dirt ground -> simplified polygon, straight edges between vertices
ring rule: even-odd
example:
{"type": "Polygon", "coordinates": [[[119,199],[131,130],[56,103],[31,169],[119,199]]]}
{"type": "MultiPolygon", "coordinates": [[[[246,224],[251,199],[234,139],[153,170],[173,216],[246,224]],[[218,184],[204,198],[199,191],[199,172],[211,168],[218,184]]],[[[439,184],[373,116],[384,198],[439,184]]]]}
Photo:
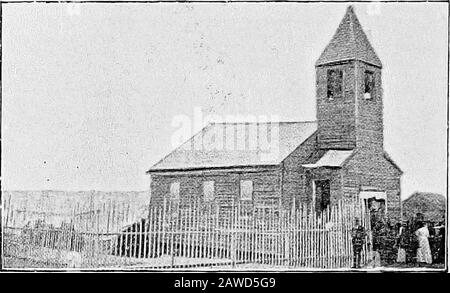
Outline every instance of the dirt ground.
{"type": "Polygon", "coordinates": [[[443,264],[436,264],[422,265],[406,264],[404,263],[400,264],[396,263],[398,264],[389,265],[388,268],[391,268],[396,269],[394,268],[401,269],[445,269],[445,265],[443,264]]]}
{"type": "Polygon", "coordinates": [[[64,268],[66,267],[60,264],[52,264],[44,262],[40,262],[35,260],[30,259],[26,259],[11,257],[4,257],[3,260],[3,268],[6,269],[12,269],[10,270],[19,269],[21,270],[26,269],[31,269],[48,268],[52,268],[59,269],[64,268]]]}
{"type": "MultiPolygon", "coordinates": [[[[268,265],[251,263],[253,264],[239,264],[234,266],[228,265],[210,266],[186,268],[180,268],[174,270],[205,271],[234,271],[238,270],[251,271],[287,271],[291,272],[296,271],[324,271],[320,269],[293,268],[288,266],[279,266],[275,267],[268,265]]],[[[31,269],[56,270],[64,270],[69,269],[65,266],[60,264],[53,263],[39,262],[34,260],[9,257],[4,257],[3,262],[4,268],[14,270],[27,270],[31,269]]],[[[334,271],[411,271],[440,271],[445,269],[444,264],[435,264],[423,266],[402,264],[389,265],[391,266],[371,268],[373,267],[367,267],[357,270],[353,270],[349,268],[345,268],[333,270],[334,271]]],[[[147,266],[140,266],[136,267],[132,266],[122,268],[128,270],[145,270],[147,266]]],[[[115,269],[120,269],[116,267],[115,269]]]]}
{"type": "Polygon", "coordinates": [[[102,259],[100,264],[91,263],[86,259],[79,263],[78,266],[72,266],[59,260],[60,261],[53,261],[56,259],[47,259],[47,261],[40,261],[36,258],[31,258],[7,256],[3,260],[3,268],[8,269],[33,269],[33,268],[46,270],[61,269],[81,270],[98,269],[107,269],[118,270],[122,269],[127,270],[162,269],[171,267],[172,263],[177,268],[181,268],[214,266],[218,265],[226,267],[231,261],[227,259],[208,259],[196,258],[178,257],[172,258],[168,256],[164,256],[157,258],[143,259],[118,257],[109,255],[107,259],[102,259]]]}

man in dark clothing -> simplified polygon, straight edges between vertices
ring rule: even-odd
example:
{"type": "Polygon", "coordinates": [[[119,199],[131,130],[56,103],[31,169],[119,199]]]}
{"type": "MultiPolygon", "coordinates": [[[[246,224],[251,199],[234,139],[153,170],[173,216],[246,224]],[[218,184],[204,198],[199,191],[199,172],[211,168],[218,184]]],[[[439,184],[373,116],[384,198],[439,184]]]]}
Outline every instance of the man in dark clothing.
{"type": "Polygon", "coordinates": [[[445,235],[445,220],[440,222],[439,237],[439,246],[438,253],[436,261],[438,263],[445,263],[445,235]]]}
{"type": "Polygon", "coordinates": [[[415,233],[417,225],[415,221],[413,220],[408,220],[408,221],[405,232],[405,243],[406,263],[409,264],[414,264],[416,261],[416,257],[418,245],[417,235],[416,237],[415,233]]]}
{"type": "Polygon", "coordinates": [[[352,234],[353,256],[353,264],[352,268],[361,268],[361,252],[366,239],[366,233],[364,228],[360,223],[359,219],[357,217],[355,220],[355,226],[352,230],[352,234]]]}

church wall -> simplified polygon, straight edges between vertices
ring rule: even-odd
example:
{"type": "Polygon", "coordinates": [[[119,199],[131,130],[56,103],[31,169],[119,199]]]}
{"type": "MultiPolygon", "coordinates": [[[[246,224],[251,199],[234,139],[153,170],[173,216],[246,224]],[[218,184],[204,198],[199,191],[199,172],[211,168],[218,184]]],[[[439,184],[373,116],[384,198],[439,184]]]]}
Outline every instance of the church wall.
{"type": "Polygon", "coordinates": [[[353,61],[344,63],[332,65],[327,65],[316,67],[316,85],[318,134],[318,146],[322,149],[350,149],[356,147],[355,112],[355,66],[353,61]],[[327,96],[327,70],[338,68],[343,70],[342,96],[331,100],[327,96]]]}
{"type": "Polygon", "coordinates": [[[204,201],[203,194],[203,181],[214,181],[214,203],[225,209],[240,200],[240,180],[253,180],[253,197],[252,201],[245,201],[246,205],[250,208],[254,207],[261,208],[272,205],[279,206],[281,198],[280,184],[281,180],[281,170],[278,168],[258,168],[248,172],[244,171],[222,170],[192,171],[187,171],[175,173],[160,173],[151,175],[151,195],[150,206],[162,206],[165,198],[170,201],[170,186],[172,182],[180,182],[180,205],[185,207],[194,201],[204,201]]]}
{"type": "Polygon", "coordinates": [[[343,197],[342,188],[342,183],[341,168],[335,168],[323,167],[321,168],[311,169],[306,172],[306,189],[308,193],[310,198],[312,198],[313,192],[313,180],[330,180],[330,197],[331,205],[335,204],[343,197]]]}
{"type": "Polygon", "coordinates": [[[381,75],[381,69],[377,67],[358,61],[356,64],[356,68],[358,79],[356,111],[356,143],[358,148],[367,148],[371,151],[381,151],[383,148],[383,109],[381,75]],[[374,90],[369,100],[364,97],[364,91],[365,87],[364,78],[365,71],[369,71],[374,73],[374,90]]]}
{"type": "Polygon", "coordinates": [[[342,171],[343,183],[343,195],[348,198],[357,198],[361,187],[373,187],[386,192],[387,196],[387,214],[390,219],[397,220],[401,220],[401,196],[400,181],[401,173],[384,157],[382,153],[377,154],[360,151],[356,153],[344,167],[342,171]]]}
{"type": "Polygon", "coordinates": [[[315,133],[292,152],[283,162],[283,184],[282,188],[283,198],[283,205],[286,207],[290,207],[293,200],[297,202],[301,201],[304,202],[310,200],[310,195],[306,187],[305,168],[301,167],[311,157],[315,154],[317,146],[317,133],[315,133]]]}

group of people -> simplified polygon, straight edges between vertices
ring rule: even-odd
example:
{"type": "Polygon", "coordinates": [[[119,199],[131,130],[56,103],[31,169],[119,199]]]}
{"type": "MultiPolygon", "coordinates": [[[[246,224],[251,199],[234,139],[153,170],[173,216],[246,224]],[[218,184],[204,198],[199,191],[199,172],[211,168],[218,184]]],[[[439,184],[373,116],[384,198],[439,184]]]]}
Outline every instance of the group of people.
{"type": "Polygon", "coordinates": [[[396,262],[401,263],[415,263],[419,265],[428,265],[434,263],[444,263],[445,259],[445,222],[434,223],[429,221],[425,221],[422,214],[417,214],[415,218],[410,220],[403,224],[397,225],[397,234],[395,246],[398,252],[396,262]]]}
{"type": "Polygon", "coordinates": [[[371,218],[371,243],[368,243],[368,234],[365,229],[360,223],[359,219],[356,219],[355,225],[352,231],[352,238],[354,259],[353,268],[360,268],[361,264],[361,252],[363,247],[366,243],[371,245],[373,258],[378,259],[379,265],[384,266],[394,265],[396,263],[405,263],[411,265],[428,265],[434,263],[443,263],[445,259],[445,226],[443,220],[439,223],[433,223],[425,221],[423,215],[417,213],[416,217],[406,222],[400,223],[393,225],[388,221],[383,218],[379,218],[375,216],[371,218]]]}

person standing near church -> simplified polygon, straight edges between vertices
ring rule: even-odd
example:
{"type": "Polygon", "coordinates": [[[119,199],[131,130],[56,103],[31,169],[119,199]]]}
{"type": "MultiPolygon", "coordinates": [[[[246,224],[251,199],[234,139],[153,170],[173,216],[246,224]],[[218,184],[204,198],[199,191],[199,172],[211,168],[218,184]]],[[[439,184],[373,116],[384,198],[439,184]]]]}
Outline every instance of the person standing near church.
{"type": "Polygon", "coordinates": [[[440,224],[439,235],[439,248],[437,260],[438,263],[445,263],[445,237],[445,219],[438,224],[440,224]]]}
{"type": "Polygon", "coordinates": [[[397,236],[395,246],[397,249],[397,253],[396,262],[399,263],[405,263],[406,261],[406,252],[405,248],[407,240],[406,239],[406,233],[405,231],[406,227],[405,223],[399,223],[396,225],[397,229],[397,236]]]}
{"type": "Polygon", "coordinates": [[[360,222],[359,218],[355,218],[355,226],[352,230],[352,234],[353,256],[353,264],[352,268],[361,268],[361,254],[363,246],[365,243],[366,237],[366,233],[364,228],[360,223],[360,222]]]}
{"type": "Polygon", "coordinates": [[[419,222],[418,225],[420,228],[416,230],[415,234],[417,238],[419,246],[417,249],[417,262],[420,264],[431,264],[432,262],[432,257],[428,237],[429,239],[429,231],[426,222],[419,222]]]}

